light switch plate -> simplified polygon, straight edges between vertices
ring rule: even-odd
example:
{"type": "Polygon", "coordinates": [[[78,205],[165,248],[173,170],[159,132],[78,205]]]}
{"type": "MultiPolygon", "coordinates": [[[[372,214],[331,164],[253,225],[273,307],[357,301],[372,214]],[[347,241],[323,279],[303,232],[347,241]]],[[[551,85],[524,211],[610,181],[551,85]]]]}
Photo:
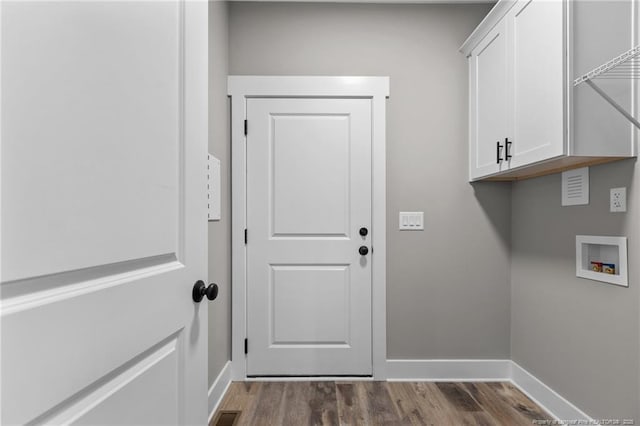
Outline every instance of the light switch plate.
{"type": "Polygon", "coordinates": [[[424,212],[399,212],[399,230],[424,230],[424,212]]]}

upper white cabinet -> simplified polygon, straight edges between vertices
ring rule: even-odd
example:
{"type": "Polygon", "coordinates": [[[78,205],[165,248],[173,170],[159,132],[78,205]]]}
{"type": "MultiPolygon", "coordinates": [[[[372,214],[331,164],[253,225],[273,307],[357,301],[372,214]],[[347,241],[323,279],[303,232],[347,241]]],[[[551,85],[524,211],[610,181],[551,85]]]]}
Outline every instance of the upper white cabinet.
{"type": "MultiPolygon", "coordinates": [[[[607,105],[586,87],[573,88],[573,79],[630,47],[633,42],[633,0],[612,6],[606,2],[576,2],[556,0],[503,0],[498,3],[460,49],[469,58],[469,152],[470,180],[511,180],[537,176],[577,167],[602,163],[636,155],[636,145],[631,124],[607,105]],[[597,49],[591,46],[595,32],[599,34],[597,49]],[[610,36],[608,32],[621,33],[628,37],[610,36]],[[599,120],[603,121],[598,131],[588,130],[598,126],[599,120]],[[586,103],[575,108],[576,99],[586,103]],[[606,114],[598,116],[604,110],[606,114]]],[[[636,97],[629,82],[612,83],[621,103],[631,107],[636,97]]]]}
{"type": "Polygon", "coordinates": [[[508,136],[514,140],[509,150],[512,157],[509,164],[511,168],[523,166],[565,154],[563,113],[564,63],[563,34],[563,3],[559,1],[537,1],[518,2],[507,15],[509,80],[508,85],[511,104],[509,121],[510,127],[508,136]]]}
{"type": "Polygon", "coordinates": [[[500,22],[486,36],[472,53],[470,59],[470,87],[475,95],[470,105],[470,125],[475,131],[471,132],[470,153],[472,175],[481,176],[490,175],[501,171],[505,165],[502,160],[504,145],[503,139],[507,133],[508,101],[506,80],[507,74],[507,59],[506,22],[500,22]]]}

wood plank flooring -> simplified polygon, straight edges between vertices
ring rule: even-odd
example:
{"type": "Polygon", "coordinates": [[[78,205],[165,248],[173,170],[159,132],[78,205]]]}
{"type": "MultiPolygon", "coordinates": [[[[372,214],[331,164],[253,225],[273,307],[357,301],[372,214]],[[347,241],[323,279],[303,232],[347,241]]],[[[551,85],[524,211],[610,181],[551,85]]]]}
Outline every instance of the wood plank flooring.
{"type": "MultiPolygon", "coordinates": [[[[231,411],[240,411],[232,425],[270,426],[275,425],[361,425],[365,426],[444,425],[478,425],[483,426],[502,425],[513,426],[533,424],[533,420],[552,420],[550,416],[510,383],[506,382],[470,382],[466,383],[438,382],[391,382],[369,381],[343,382],[323,381],[297,382],[236,382],[232,383],[210,425],[215,426],[221,414],[231,411]]],[[[218,425],[231,426],[228,415],[222,417],[218,425]]]]}

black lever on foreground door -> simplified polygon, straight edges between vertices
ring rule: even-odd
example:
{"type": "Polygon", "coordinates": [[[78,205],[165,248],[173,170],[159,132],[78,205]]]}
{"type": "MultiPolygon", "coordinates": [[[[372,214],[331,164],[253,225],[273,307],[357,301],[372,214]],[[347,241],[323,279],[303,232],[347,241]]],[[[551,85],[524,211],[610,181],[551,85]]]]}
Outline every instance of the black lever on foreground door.
{"type": "Polygon", "coordinates": [[[358,252],[359,250],[359,254],[363,256],[367,255],[369,251],[368,247],[364,246],[360,246],[358,252]]]}
{"type": "Polygon", "coordinates": [[[192,297],[195,303],[200,303],[205,295],[208,300],[215,300],[217,297],[219,289],[217,284],[213,283],[206,287],[204,282],[202,280],[198,280],[195,284],[192,291],[192,297]]]}

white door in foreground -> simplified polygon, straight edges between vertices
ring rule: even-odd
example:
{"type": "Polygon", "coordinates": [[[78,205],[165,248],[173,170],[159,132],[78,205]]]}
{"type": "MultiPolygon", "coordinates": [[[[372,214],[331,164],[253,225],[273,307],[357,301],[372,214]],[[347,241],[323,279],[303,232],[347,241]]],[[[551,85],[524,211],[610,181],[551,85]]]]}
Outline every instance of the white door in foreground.
{"type": "Polygon", "coordinates": [[[207,424],[206,360],[207,306],[192,302],[192,287],[197,280],[206,279],[206,185],[205,170],[207,130],[207,2],[2,2],[0,3],[2,48],[1,175],[1,424],[207,424]]]}
{"type": "Polygon", "coordinates": [[[372,371],[371,320],[371,148],[372,144],[371,99],[252,99],[247,100],[248,135],[247,140],[247,177],[248,347],[247,374],[251,376],[272,375],[370,375],[372,371]]]}

